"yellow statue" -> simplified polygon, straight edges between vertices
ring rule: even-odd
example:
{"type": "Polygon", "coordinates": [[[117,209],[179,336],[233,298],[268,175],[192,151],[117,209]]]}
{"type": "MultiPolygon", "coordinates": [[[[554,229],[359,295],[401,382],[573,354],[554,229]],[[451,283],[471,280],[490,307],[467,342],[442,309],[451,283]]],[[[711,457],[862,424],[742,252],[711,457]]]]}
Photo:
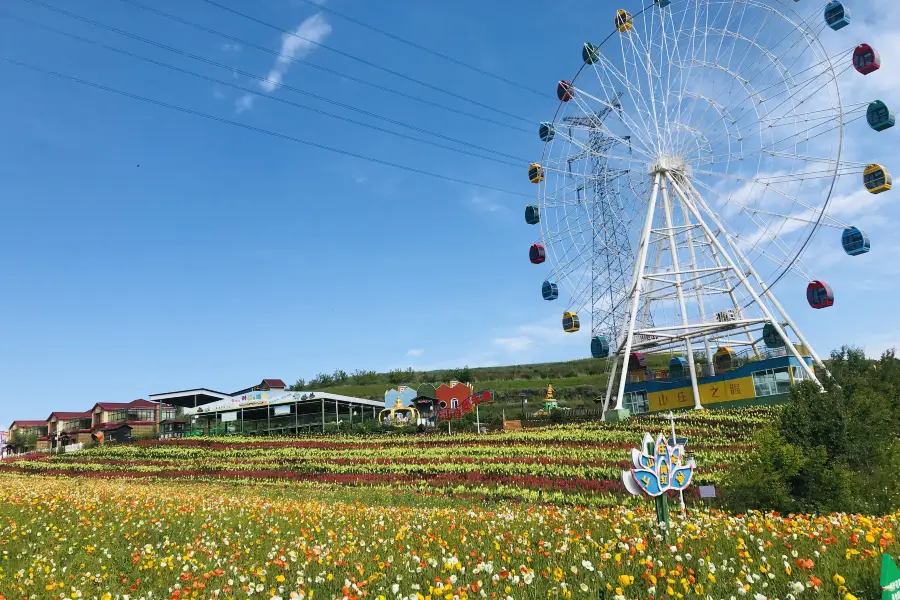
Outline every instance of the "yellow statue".
{"type": "Polygon", "coordinates": [[[411,424],[416,425],[419,419],[419,411],[414,407],[404,407],[400,398],[398,395],[394,407],[384,409],[379,413],[378,420],[382,425],[386,424],[384,421],[387,417],[387,423],[393,426],[399,426],[411,424]]]}
{"type": "Polygon", "coordinates": [[[552,384],[548,384],[546,396],[545,400],[553,400],[553,388],[552,384]]]}

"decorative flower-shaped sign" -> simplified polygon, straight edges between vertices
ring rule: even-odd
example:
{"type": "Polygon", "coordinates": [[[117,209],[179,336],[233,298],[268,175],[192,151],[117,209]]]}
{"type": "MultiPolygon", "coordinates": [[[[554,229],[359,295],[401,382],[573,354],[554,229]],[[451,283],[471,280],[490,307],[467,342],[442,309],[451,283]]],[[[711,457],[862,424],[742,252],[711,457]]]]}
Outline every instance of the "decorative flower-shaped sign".
{"type": "Polygon", "coordinates": [[[645,432],[641,450],[631,449],[633,468],[622,473],[623,482],[627,490],[634,495],[644,494],[653,497],[659,496],[671,490],[676,491],[684,490],[690,483],[696,465],[692,459],[685,459],[684,447],[659,435],[654,443],[652,436],[645,432]],[[652,447],[652,452],[647,451],[652,447]]]}

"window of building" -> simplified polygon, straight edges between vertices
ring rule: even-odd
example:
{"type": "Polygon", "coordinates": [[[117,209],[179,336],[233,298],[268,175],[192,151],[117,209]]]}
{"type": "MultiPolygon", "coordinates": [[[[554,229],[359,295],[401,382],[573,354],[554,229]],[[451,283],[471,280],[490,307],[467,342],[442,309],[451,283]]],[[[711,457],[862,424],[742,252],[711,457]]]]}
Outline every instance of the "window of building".
{"type": "Polygon", "coordinates": [[[763,371],[759,371],[752,373],[752,378],[756,397],[761,397],[786,393],[790,390],[790,374],[787,367],[783,367],[776,369],[770,369],[763,371]]]}
{"type": "Polygon", "coordinates": [[[635,414],[643,414],[649,412],[649,406],[646,391],[636,391],[634,392],[626,392],[623,397],[623,407],[629,410],[630,413],[635,414]]]}
{"type": "Polygon", "coordinates": [[[801,367],[797,366],[792,366],[791,368],[792,372],[793,382],[797,383],[806,379],[807,379],[806,373],[801,367]]]}
{"type": "MultiPolygon", "coordinates": [[[[108,422],[112,423],[119,422],[139,421],[152,422],[156,421],[156,409],[123,409],[109,412],[108,422]]],[[[163,411],[168,414],[171,411],[163,411]]]]}

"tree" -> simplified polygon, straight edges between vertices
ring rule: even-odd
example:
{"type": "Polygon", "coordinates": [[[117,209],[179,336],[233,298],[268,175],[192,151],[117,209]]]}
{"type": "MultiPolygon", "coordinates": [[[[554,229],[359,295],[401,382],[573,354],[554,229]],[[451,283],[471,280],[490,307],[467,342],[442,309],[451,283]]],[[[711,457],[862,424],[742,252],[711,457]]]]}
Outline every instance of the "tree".
{"type": "Polygon", "coordinates": [[[885,352],[879,361],[867,360],[860,349],[845,347],[832,353],[830,364],[831,378],[823,378],[823,390],[809,380],[792,387],[790,403],[783,408],[773,426],[759,435],[757,449],[728,475],[725,482],[726,500],[739,510],[753,508],[785,511],[796,510],[817,512],[844,511],[885,513],[897,506],[900,498],[900,482],[895,475],[900,464],[898,434],[899,417],[900,364],[893,351],[885,352]]]}
{"type": "Polygon", "coordinates": [[[396,369],[390,371],[388,375],[388,379],[389,383],[395,385],[402,384],[406,381],[409,374],[412,370],[405,371],[401,369],[396,369]]]}
{"type": "Polygon", "coordinates": [[[301,391],[306,387],[306,382],[303,378],[299,378],[291,387],[290,385],[289,391],[301,391]]]}
{"type": "Polygon", "coordinates": [[[454,369],[452,374],[452,378],[457,381],[464,383],[469,383],[473,381],[472,373],[469,367],[467,365],[461,369],[454,369]]]}

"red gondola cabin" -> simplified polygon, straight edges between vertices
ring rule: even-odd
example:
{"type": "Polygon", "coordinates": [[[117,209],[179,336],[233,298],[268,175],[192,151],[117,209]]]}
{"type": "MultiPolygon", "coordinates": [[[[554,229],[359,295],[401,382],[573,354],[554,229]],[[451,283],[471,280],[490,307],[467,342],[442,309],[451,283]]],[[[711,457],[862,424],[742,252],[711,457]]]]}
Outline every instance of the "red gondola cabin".
{"type": "Polygon", "coordinates": [[[544,247],[540,244],[534,244],[530,247],[529,254],[529,259],[532,264],[540,264],[544,262],[546,258],[546,252],[544,247]]]}
{"type": "Polygon", "coordinates": [[[629,357],[628,364],[628,371],[630,372],[644,370],[646,367],[646,363],[645,358],[643,354],[638,352],[632,352],[629,357]]]}
{"type": "Polygon", "coordinates": [[[854,68],[861,74],[868,74],[880,68],[880,59],[877,52],[868,44],[860,44],[854,50],[852,59],[854,68]]]}
{"type": "Polygon", "coordinates": [[[574,88],[572,83],[564,80],[561,80],[558,84],[557,90],[557,94],[558,98],[561,102],[567,102],[571,100],[574,96],[574,88]]]}
{"type": "Polygon", "coordinates": [[[830,307],[834,304],[834,295],[832,290],[828,284],[822,281],[814,280],[809,283],[807,287],[807,300],[811,307],[815,309],[820,309],[830,307]]]}

